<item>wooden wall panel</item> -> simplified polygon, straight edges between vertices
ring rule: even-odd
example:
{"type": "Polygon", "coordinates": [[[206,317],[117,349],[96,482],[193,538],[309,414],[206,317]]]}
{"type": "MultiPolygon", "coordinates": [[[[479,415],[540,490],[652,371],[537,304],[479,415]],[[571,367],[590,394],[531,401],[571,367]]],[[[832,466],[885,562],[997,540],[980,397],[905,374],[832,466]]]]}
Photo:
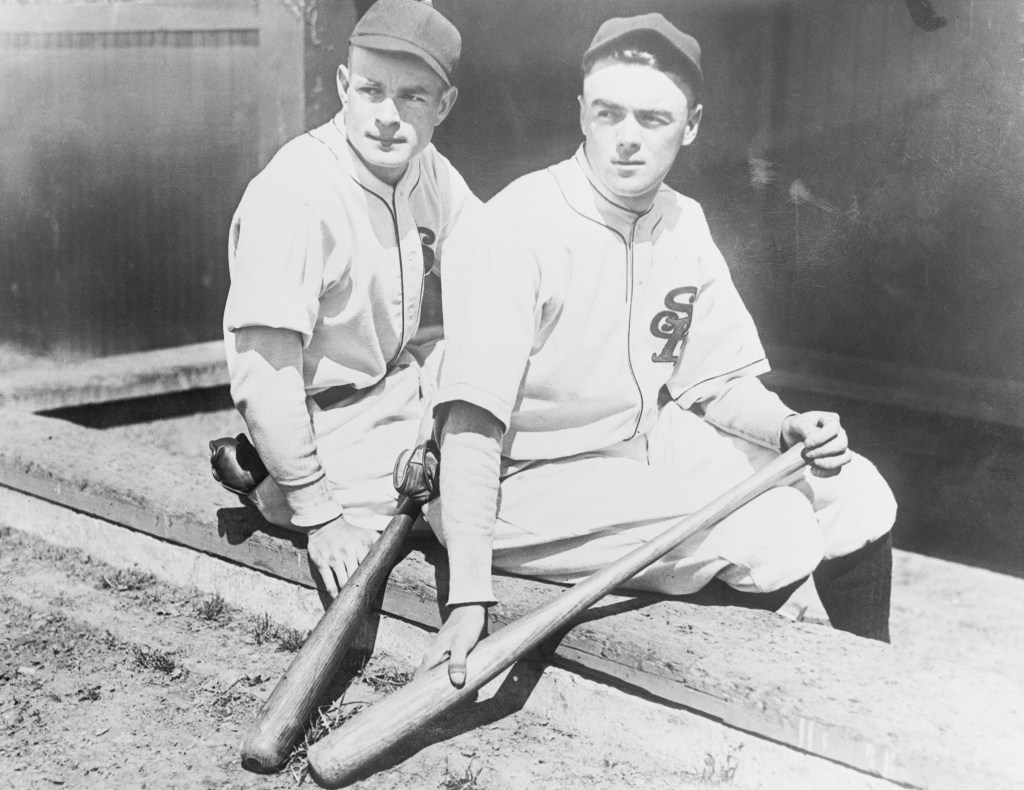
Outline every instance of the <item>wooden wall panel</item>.
{"type": "Polygon", "coordinates": [[[0,7],[0,176],[5,186],[0,192],[0,339],[74,356],[105,354],[182,344],[217,337],[227,284],[226,233],[232,211],[247,182],[283,141],[304,130],[303,16],[278,0],[191,3],[107,3],[0,7]]]}

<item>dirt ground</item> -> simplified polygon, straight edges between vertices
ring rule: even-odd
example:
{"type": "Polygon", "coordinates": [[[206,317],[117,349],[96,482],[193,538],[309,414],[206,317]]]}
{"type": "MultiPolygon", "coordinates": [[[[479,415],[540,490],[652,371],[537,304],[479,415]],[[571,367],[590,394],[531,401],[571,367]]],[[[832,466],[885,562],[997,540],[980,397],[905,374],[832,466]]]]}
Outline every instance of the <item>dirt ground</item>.
{"type": "MultiPolygon", "coordinates": [[[[266,777],[247,773],[239,766],[238,747],[243,732],[304,636],[268,619],[226,607],[214,597],[166,585],[143,573],[114,569],[77,552],[59,548],[4,527],[0,539],[0,774],[10,788],[290,788],[310,785],[300,753],[283,772],[266,777]]],[[[706,754],[701,768],[691,771],[651,764],[627,743],[615,749],[614,738],[597,744],[524,710],[420,751],[403,762],[354,785],[369,790],[407,788],[477,789],[521,787],[558,788],[700,788],[731,785],[739,754],[706,754]]],[[[409,668],[378,654],[362,670],[330,717],[344,717],[362,700],[371,699],[405,681],[409,668]]]]}

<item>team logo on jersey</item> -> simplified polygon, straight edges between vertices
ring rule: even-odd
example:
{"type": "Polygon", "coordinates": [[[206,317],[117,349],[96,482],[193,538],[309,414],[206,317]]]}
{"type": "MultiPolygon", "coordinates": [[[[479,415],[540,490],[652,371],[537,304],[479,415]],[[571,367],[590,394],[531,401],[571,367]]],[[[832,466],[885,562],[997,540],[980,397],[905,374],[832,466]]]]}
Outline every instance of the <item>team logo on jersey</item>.
{"type": "Polygon", "coordinates": [[[692,321],[693,305],[698,291],[697,287],[687,286],[673,289],[667,293],[664,303],[667,309],[656,314],[651,323],[650,328],[653,335],[666,341],[660,352],[652,355],[652,361],[656,363],[674,363],[678,361],[677,350],[689,331],[692,321]]]}
{"type": "Polygon", "coordinates": [[[418,231],[420,236],[424,267],[424,275],[428,274],[432,271],[435,261],[435,254],[432,246],[436,239],[436,235],[430,228],[418,227],[418,231]]]}

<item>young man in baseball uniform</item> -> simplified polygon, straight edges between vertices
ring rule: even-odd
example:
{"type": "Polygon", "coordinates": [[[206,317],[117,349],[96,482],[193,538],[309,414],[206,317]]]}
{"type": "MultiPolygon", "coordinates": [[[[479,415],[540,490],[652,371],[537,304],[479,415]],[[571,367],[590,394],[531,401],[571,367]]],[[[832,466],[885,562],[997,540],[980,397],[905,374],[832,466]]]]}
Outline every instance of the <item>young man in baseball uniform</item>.
{"type": "Polygon", "coordinates": [[[287,143],[247,188],[231,223],[229,243],[230,289],[223,317],[232,396],[250,432],[258,457],[243,438],[212,442],[214,476],[249,499],[272,524],[310,533],[308,553],[330,594],[336,594],[386,524],[397,500],[390,476],[398,454],[416,443],[417,430],[435,379],[424,348],[415,346],[426,274],[437,274],[444,249],[478,205],[463,179],[430,143],[434,129],[450,113],[458,92],[451,82],[462,44],[456,28],[430,5],[412,0],[378,0],[359,21],[351,36],[348,64],[338,67],[338,87],[344,108],[331,121],[287,143]]]}
{"type": "Polygon", "coordinates": [[[755,471],[795,442],[804,442],[809,468],[701,534],[697,534],[633,579],[629,588],[671,594],[693,593],[712,581],[755,598],[789,590],[812,573],[834,627],[887,641],[894,501],[888,487],[868,460],[851,453],[837,415],[823,412],[794,413],[756,378],[769,369],[761,343],[698,204],[662,184],[679,151],[695,139],[701,116],[700,46],[657,13],[605,22],[584,57],[580,118],[585,143],[571,159],[513,182],[486,205],[482,228],[450,259],[444,296],[446,348],[433,412],[441,430],[441,497],[428,508],[428,518],[450,555],[450,617],[423,659],[426,667],[448,658],[452,683],[464,683],[466,654],[478,640],[492,594],[490,568],[570,583],[604,567],[755,471]]]}

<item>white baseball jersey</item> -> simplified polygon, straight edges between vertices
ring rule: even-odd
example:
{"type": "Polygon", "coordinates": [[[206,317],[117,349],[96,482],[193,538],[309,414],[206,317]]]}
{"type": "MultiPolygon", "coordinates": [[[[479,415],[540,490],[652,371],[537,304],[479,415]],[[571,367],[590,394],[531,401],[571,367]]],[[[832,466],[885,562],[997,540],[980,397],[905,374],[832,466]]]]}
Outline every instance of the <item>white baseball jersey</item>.
{"type": "Polygon", "coordinates": [[[455,255],[444,295],[447,345],[435,404],[462,399],[488,410],[507,427],[502,455],[517,460],[558,458],[606,448],[650,431],[657,418],[659,391],[664,385],[684,409],[717,391],[725,378],[762,374],[769,369],[756,329],[733,284],[726,265],[712,239],[700,205],[663,185],[650,211],[638,214],[601,195],[581,149],[572,159],[517,180],[486,204],[486,243],[468,245],[466,254],[455,255]]]}
{"type": "Polygon", "coordinates": [[[430,145],[415,157],[395,187],[381,182],[367,169],[347,142],[342,114],[332,121],[287,143],[247,188],[232,221],[229,239],[231,284],[224,315],[226,350],[236,404],[246,404],[246,419],[261,454],[274,460],[275,479],[268,478],[250,497],[267,519],[282,526],[305,528],[328,522],[343,510],[350,522],[369,527],[383,526],[395,503],[389,472],[399,452],[413,445],[429,391],[416,359],[405,348],[419,327],[425,272],[438,269],[444,247],[479,202],[447,160],[430,145]],[[232,333],[245,326],[290,329],[303,337],[295,362],[302,375],[293,392],[281,393],[279,383],[248,374],[245,354],[239,354],[232,333]],[[314,396],[331,387],[351,394],[339,399],[333,389],[329,408],[314,396]]]}
{"type": "MultiPolygon", "coordinates": [[[[343,384],[365,389],[381,380],[419,326],[424,275],[442,256],[442,250],[467,205],[478,203],[460,175],[431,144],[411,161],[405,174],[393,189],[369,172],[346,141],[342,116],[287,143],[247,188],[232,221],[229,244],[230,288],[224,315],[225,335],[247,325],[291,329],[304,336],[303,374],[308,393],[343,384]]],[[[229,358],[234,344],[227,342],[229,358]]]]}

